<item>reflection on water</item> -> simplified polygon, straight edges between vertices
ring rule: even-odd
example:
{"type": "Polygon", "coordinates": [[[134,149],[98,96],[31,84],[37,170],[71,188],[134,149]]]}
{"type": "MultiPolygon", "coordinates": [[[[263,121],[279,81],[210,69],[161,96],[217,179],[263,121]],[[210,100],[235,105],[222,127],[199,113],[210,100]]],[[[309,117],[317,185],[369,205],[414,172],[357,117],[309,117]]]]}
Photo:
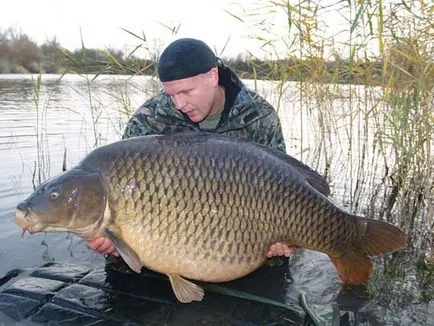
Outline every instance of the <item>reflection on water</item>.
{"type": "Polygon", "coordinates": [[[103,78],[97,84],[79,76],[66,76],[59,80],[60,76],[44,75],[39,92],[35,91],[36,76],[24,75],[3,75],[0,79],[0,108],[2,115],[0,122],[0,221],[1,232],[0,237],[0,276],[12,268],[26,267],[53,260],[62,260],[80,261],[84,263],[101,262],[102,258],[87,249],[83,240],[73,237],[67,242],[64,235],[46,234],[36,234],[21,240],[20,232],[10,219],[18,202],[26,198],[33,190],[33,183],[38,184],[42,181],[61,172],[65,150],[67,167],[76,164],[96,143],[94,129],[95,124],[99,142],[106,143],[119,139],[121,123],[126,120],[126,115],[119,110],[118,96],[122,96],[127,86],[132,107],[137,107],[144,99],[135,83],[143,85],[147,82],[146,78],[135,78],[134,82],[127,79],[119,79],[115,82],[111,77],[103,78]],[[90,102],[96,118],[92,119],[90,102]]]}
{"type": "MultiPolygon", "coordinates": [[[[43,75],[40,90],[35,92],[36,75],[1,75],[0,80],[0,110],[2,114],[0,121],[0,175],[0,276],[13,268],[22,268],[53,261],[93,266],[104,263],[103,257],[88,249],[84,240],[74,236],[62,234],[37,234],[21,238],[20,230],[11,221],[15,206],[32,192],[34,183],[38,183],[62,171],[63,156],[66,150],[66,167],[74,165],[97,145],[108,143],[119,139],[129,114],[145,101],[155,87],[155,82],[146,77],[99,76],[95,81],[88,77],[69,75],[65,76],[43,75]]],[[[283,103],[279,110],[285,135],[288,152],[327,175],[332,182],[334,200],[356,213],[365,213],[370,203],[365,195],[368,187],[372,188],[381,184],[385,162],[378,157],[375,151],[360,151],[363,146],[375,148],[370,122],[364,125],[361,113],[353,113],[350,103],[341,96],[329,103],[330,107],[321,111],[325,116],[316,116],[315,121],[333,121],[333,124],[314,125],[305,116],[320,114],[311,108],[313,104],[302,102],[295,84],[289,87],[283,99],[273,92],[273,85],[264,82],[259,84],[259,93],[272,103],[283,103]],[[323,141],[324,135],[328,137],[327,146],[316,146],[323,141]],[[355,141],[348,144],[348,136],[355,141]],[[369,179],[364,179],[359,176],[369,175],[369,179]],[[333,129],[322,129],[331,125],[333,129]],[[327,148],[327,153],[319,152],[327,148]]],[[[317,304],[323,304],[335,300],[342,289],[335,270],[326,256],[317,253],[306,251],[293,258],[291,270],[294,284],[317,304]]],[[[288,300],[295,300],[288,291],[288,300]]]]}

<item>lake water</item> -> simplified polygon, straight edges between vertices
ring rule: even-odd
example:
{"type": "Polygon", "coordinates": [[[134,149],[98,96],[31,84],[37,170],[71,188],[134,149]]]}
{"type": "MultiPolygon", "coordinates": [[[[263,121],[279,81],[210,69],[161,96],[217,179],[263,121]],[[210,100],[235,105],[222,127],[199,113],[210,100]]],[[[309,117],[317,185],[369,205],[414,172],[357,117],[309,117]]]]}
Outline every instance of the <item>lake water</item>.
{"type": "MultiPolygon", "coordinates": [[[[25,268],[52,261],[102,267],[105,258],[88,249],[85,241],[73,235],[59,234],[39,234],[21,236],[21,231],[11,220],[17,203],[26,198],[33,190],[34,185],[61,172],[65,154],[67,168],[74,165],[96,146],[112,142],[119,139],[129,115],[151,95],[159,86],[149,77],[98,76],[94,81],[91,76],[66,75],[62,77],[54,75],[42,75],[41,87],[36,91],[37,76],[25,75],[0,75],[0,207],[0,277],[13,268],[25,268]]],[[[335,119],[335,129],[325,131],[329,138],[329,154],[319,153],[318,143],[320,127],[307,118],[317,113],[308,112],[310,105],[301,97],[296,84],[288,84],[283,98],[274,91],[275,85],[264,82],[256,83],[245,81],[253,88],[255,84],[259,93],[277,107],[282,121],[288,152],[322,172],[326,171],[333,189],[333,198],[340,204],[356,212],[364,210],[363,185],[355,191],[357,175],[362,170],[371,170],[369,182],[380,183],[382,162],[373,156],[360,158],[359,147],[372,145],[372,141],[358,114],[353,114],[347,101],[340,97],[330,106],[330,115],[322,119],[335,119]],[[346,140],[351,132],[358,140],[350,144],[346,140]],[[333,155],[333,166],[327,164],[327,155],[333,155]],[[361,159],[367,160],[361,165],[361,159]]],[[[318,253],[306,251],[295,257],[291,270],[291,275],[302,290],[317,304],[326,304],[334,300],[341,289],[338,277],[327,257],[318,253]]],[[[376,306],[371,310],[381,314],[385,312],[376,306]]]]}

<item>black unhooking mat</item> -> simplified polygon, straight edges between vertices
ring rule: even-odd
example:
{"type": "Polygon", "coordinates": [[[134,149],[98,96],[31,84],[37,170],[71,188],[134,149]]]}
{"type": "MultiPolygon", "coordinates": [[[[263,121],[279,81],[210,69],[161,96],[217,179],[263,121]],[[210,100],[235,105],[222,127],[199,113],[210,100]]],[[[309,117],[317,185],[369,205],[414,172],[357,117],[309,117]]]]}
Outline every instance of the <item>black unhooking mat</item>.
{"type": "Polygon", "coordinates": [[[147,325],[315,325],[319,323],[303,304],[285,302],[285,295],[288,282],[288,265],[286,261],[279,267],[264,267],[242,279],[226,283],[212,284],[197,283],[205,288],[205,296],[202,301],[185,304],[179,303],[174,296],[168,279],[163,275],[146,270],[139,274],[132,273],[127,267],[117,263],[107,264],[105,268],[91,269],[82,266],[48,263],[32,270],[12,270],[0,280],[0,325],[147,325]]]}

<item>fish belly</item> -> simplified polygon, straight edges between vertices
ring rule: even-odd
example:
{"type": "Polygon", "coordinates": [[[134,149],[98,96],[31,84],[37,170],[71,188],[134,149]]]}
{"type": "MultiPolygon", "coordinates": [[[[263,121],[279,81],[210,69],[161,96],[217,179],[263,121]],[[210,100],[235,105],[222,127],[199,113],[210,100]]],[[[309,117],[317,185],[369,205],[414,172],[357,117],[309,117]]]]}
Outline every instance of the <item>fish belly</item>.
{"type": "MultiPolygon", "coordinates": [[[[123,237],[130,246],[139,256],[144,266],[152,270],[165,274],[178,274],[190,279],[211,282],[221,282],[233,280],[244,276],[259,268],[263,263],[265,259],[265,252],[261,254],[238,254],[233,250],[236,245],[228,243],[223,240],[201,239],[196,238],[196,246],[191,243],[186,243],[185,238],[172,234],[172,236],[164,236],[164,233],[152,233],[147,230],[138,228],[130,224],[121,227],[123,237]]],[[[237,247],[246,250],[249,246],[238,245],[237,247]]],[[[265,246],[263,246],[262,251],[265,251],[265,246]]]]}

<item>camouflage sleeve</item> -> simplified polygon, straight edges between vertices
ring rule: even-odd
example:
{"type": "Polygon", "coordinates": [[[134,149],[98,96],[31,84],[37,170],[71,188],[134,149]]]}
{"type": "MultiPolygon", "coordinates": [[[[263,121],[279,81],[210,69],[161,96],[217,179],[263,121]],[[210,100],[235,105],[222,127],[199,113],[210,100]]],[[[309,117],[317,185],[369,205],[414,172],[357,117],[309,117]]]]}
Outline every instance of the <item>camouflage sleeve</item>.
{"type": "Polygon", "coordinates": [[[128,121],[122,137],[124,139],[139,136],[150,134],[152,134],[149,127],[140,117],[139,115],[135,114],[128,121]]]}
{"type": "Polygon", "coordinates": [[[180,128],[179,124],[188,124],[184,119],[183,115],[175,108],[173,103],[168,95],[164,93],[161,93],[147,100],[144,104],[140,106],[128,122],[123,135],[123,139],[139,136],[171,133],[170,130],[177,130],[180,128]]]}
{"type": "Polygon", "coordinates": [[[284,139],[280,121],[277,113],[273,109],[273,112],[266,117],[260,120],[260,124],[259,131],[261,134],[261,138],[263,138],[263,145],[265,145],[278,150],[286,154],[286,147],[284,139]]]}
{"type": "Polygon", "coordinates": [[[154,130],[148,121],[148,117],[150,116],[150,112],[146,102],[140,107],[128,121],[123,134],[122,139],[140,136],[151,135],[159,133],[154,130]]]}

